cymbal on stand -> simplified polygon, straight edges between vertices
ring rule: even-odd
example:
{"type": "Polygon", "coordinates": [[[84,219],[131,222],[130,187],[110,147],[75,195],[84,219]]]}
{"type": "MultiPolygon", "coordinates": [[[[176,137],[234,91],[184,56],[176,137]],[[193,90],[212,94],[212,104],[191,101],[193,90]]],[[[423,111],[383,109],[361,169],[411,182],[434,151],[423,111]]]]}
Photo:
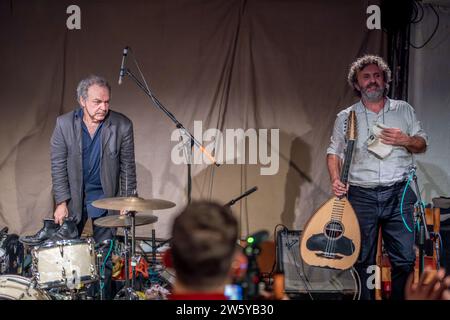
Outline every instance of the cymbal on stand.
{"type": "MultiPolygon", "coordinates": [[[[113,228],[124,227],[132,227],[132,218],[127,215],[111,215],[113,216],[108,216],[96,219],[94,222],[96,226],[113,228]]],[[[154,223],[158,220],[158,217],[151,215],[140,215],[134,217],[135,221],[135,226],[139,226],[154,223]]]]}
{"type": "MultiPolygon", "coordinates": [[[[140,236],[136,235],[135,238],[136,242],[137,241],[149,242],[152,241],[152,237],[150,236],[140,236]]],[[[125,236],[124,233],[123,229],[118,229],[115,235],[115,237],[119,239],[119,240],[123,240],[125,236]]],[[[165,242],[169,240],[168,238],[162,238],[158,237],[154,239],[158,243],[165,242]]]]}
{"type": "Polygon", "coordinates": [[[116,197],[114,198],[106,198],[97,200],[91,203],[93,206],[98,208],[112,210],[118,210],[137,211],[135,212],[154,210],[168,209],[174,207],[175,207],[175,203],[168,201],[160,199],[146,199],[138,197],[116,197]]]}

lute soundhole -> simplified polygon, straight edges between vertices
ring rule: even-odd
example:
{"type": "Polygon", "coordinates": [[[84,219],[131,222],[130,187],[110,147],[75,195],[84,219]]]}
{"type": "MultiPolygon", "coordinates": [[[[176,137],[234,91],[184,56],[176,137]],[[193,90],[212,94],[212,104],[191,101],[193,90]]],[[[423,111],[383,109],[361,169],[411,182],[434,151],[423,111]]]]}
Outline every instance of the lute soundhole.
{"type": "Polygon", "coordinates": [[[340,238],[343,235],[344,231],[344,227],[342,223],[338,221],[330,221],[325,225],[324,229],[324,233],[328,239],[332,240],[336,240],[340,238]]]}

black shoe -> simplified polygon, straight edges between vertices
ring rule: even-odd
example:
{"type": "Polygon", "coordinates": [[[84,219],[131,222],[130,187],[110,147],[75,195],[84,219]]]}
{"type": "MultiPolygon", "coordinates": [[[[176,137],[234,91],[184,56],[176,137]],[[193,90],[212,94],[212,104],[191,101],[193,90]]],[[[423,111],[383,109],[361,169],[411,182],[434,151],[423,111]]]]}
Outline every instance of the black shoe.
{"type": "Polygon", "coordinates": [[[78,231],[77,226],[74,220],[72,219],[65,219],[63,223],[56,233],[55,233],[47,240],[53,242],[54,242],[62,240],[67,240],[74,239],[78,237],[78,231]]]}
{"type": "Polygon", "coordinates": [[[20,237],[18,240],[24,244],[31,246],[41,245],[43,243],[55,234],[58,230],[60,226],[59,225],[55,223],[53,219],[43,219],[44,225],[35,235],[29,236],[20,237]]]}

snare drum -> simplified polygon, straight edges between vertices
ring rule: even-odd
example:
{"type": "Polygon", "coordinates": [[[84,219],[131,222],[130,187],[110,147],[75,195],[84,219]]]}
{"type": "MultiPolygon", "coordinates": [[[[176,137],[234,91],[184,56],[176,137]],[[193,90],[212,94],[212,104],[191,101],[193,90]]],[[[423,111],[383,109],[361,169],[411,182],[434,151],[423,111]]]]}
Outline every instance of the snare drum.
{"type": "Polygon", "coordinates": [[[67,287],[70,289],[79,289],[85,284],[98,280],[94,242],[91,237],[86,240],[64,240],[55,242],[51,242],[35,248],[32,251],[33,268],[32,269],[33,276],[41,288],[46,288],[67,287]]]}
{"type": "Polygon", "coordinates": [[[15,275],[2,275],[0,278],[0,300],[51,300],[50,296],[45,292],[38,288],[34,288],[34,286],[30,279],[21,276],[15,275]]]}

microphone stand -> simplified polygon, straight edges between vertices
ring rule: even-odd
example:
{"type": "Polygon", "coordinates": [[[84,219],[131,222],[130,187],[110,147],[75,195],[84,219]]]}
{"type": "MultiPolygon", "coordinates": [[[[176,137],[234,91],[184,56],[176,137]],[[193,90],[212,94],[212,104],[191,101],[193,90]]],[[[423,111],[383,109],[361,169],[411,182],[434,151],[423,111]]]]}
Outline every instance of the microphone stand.
{"type": "Polygon", "coordinates": [[[416,171],[416,167],[412,166],[410,170],[410,175],[411,173],[415,186],[416,194],[418,199],[415,206],[415,218],[417,219],[419,227],[418,243],[419,253],[419,277],[423,273],[425,265],[424,259],[425,251],[425,241],[427,241],[431,238],[427,227],[426,217],[424,212],[424,208],[421,197],[420,190],[418,185],[416,171]]]}
{"type": "Polygon", "coordinates": [[[187,166],[187,192],[188,204],[191,203],[192,183],[191,165],[192,163],[192,150],[194,145],[194,141],[184,132],[185,130],[181,128],[179,128],[181,132],[180,137],[180,141],[184,143],[183,144],[184,155],[185,155],[187,166]],[[183,138],[183,136],[187,136],[187,141],[183,142],[183,138]]]}
{"type": "Polygon", "coordinates": [[[236,202],[245,197],[258,190],[257,186],[254,187],[248,190],[238,197],[234,199],[233,199],[223,206],[228,207],[229,207],[235,204],[236,202]]]}
{"type": "Polygon", "coordinates": [[[188,139],[189,151],[185,145],[185,154],[187,159],[188,173],[188,185],[187,183],[188,193],[187,191],[188,202],[192,201],[191,200],[192,181],[191,172],[192,152],[192,148],[195,144],[199,148],[201,152],[205,154],[212,163],[218,167],[219,165],[216,160],[194,136],[185,128],[181,122],[166,108],[164,106],[145,85],[138,79],[136,77],[128,68],[125,68],[120,71],[123,71],[125,76],[130,76],[134,81],[144,92],[153,102],[156,107],[166,114],[168,118],[172,120],[172,121],[176,126],[188,139]]]}

